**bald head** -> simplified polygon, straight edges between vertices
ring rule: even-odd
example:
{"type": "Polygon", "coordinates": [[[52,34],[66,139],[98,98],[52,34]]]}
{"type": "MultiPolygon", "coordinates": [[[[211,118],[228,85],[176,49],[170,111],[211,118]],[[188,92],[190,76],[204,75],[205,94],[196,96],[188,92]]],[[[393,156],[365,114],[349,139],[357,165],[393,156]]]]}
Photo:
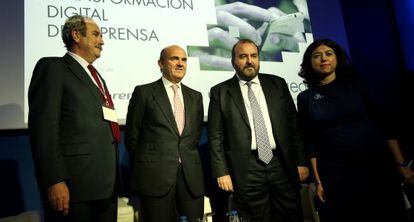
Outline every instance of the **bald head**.
{"type": "Polygon", "coordinates": [[[160,53],[159,61],[161,61],[165,59],[166,58],[166,54],[170,51],[175,49],[176,50],[180,50],[184,51],[180,46],[176,45],[170,45],[172,46],[168,46],[162,49],[160,53]]]}
{"type": "Polygon", "coordinates": [[[179,83],[184,77],[186,73],[187,60],[187,56],[185,51],[180,46],[174,45],[172,45],[165,48],[161,51],[159,61],[158,59],[158,64],[163,75],[163,77],[173,83],[179,83]]]}

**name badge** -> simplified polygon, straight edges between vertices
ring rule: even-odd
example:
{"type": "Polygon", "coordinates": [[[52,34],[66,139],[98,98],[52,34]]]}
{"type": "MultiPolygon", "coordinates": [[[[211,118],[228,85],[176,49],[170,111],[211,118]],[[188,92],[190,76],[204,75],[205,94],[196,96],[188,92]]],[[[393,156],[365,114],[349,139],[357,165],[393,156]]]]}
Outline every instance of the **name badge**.
{"type": "Polygon", "coordinates": [[[104,119],[112,122],[118,123],[118,121],[117,114],[115,110],[104,106],[102,106],[103,113],[104,119]]]}

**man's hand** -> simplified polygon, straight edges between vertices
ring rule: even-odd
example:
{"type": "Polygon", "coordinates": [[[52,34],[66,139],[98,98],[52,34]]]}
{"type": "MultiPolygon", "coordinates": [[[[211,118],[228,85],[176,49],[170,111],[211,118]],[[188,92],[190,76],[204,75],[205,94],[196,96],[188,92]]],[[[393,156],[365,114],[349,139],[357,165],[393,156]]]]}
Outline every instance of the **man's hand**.
{"type": "Polygon", "coordinates": [[[47,192],[48,192],[48,197],[49,203],[52,209],[59,211],[65,216],[68,214],[69,210],[69,191],[65,183],[66,182],[60,182],[50,187],[47,192]]]}
{"type": "Polygon", "coordinates": [[[232,181],[230,175],[224,175],[226,176],[218,177],[217,179],[218,185],[221,189],[229,192],[233,192],[233,188],[232,181]]]}
{"type": "Polygon", "coordinates": [[[298,172],[300,181],[302,182],[306,180],[309,175],[309,171],[308,167],[302,166],[298,166],[297,169],[298,167],[298,172]]]}

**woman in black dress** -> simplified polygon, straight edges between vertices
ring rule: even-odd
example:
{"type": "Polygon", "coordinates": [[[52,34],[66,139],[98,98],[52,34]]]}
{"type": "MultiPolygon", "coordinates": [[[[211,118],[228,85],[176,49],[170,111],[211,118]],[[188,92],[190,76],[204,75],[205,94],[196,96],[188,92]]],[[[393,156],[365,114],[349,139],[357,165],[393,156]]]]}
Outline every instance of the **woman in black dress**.
{"type": "Polygon", "coordinates": [[[396,160],[399,165],[405,165],[398,144],[388,126],[387,121],[379,115],[379,111],[369,97],[367,90],[359,80],[352,68],[344,50],[333,41],[326,39],[314,41],[308,48],[304,55],[299,75],[303,78],[309,88],[298,95],[298,106],[299,118],[303,128],[311,163],[317,186],[317,199],[320,203],[320,216],[321,222],[357,221],[404,221],[405,214],[402,196],[399,186],[400,182],[395,164],[396,160]]]}

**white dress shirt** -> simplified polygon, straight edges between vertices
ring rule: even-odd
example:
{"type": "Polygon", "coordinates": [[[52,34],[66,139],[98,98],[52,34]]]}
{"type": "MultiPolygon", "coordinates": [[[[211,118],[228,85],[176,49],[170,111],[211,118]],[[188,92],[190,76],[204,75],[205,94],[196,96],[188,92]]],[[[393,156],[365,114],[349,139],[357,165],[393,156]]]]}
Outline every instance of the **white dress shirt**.
{"type": "MultiPolygon", "coordinates": [[[[276,144],[273,135],[271,122],[265,97],[258,76],[251,80],[252,84],[251,87],[260,107],[264,120],[266,127],[267,132],[272,149],[276,149],[276,144]]],[[[252,140],[251,147],[252,150],[256,150],[257,148],[254,124],[252,111],[248,97],[248,89],[247,82],[239,78],[239,83],[248,117],[251,130],[251,136],[252,140]]]]}
{"type": "MultiPolygon", "coordinates": [[[[174,83],[170,82],[170,81],[163,77],[162,76],[162,81],[167,93],[170,103],[173,113],[174,111],[174,91],[172,87],[173,84],[174,86],[174,83]]],[[[176,84],[177,86],[178,84],[178,91],[181,103],[182,103],[184,110],[185,110],[184,102],[182,92],[181,82],[176,84]]]]}
{"type": "MultiPolygon", "coordinates": [[[[75,59],[82,67],[86,72],[91,79],[94,84],[99,88],[98,84],[96,82],[92,76],[92,75],[89,69],[87,68],[89,64],[87,61],[80,56],[70,51],[66,52],[75,59]]],[[[102,79],[101,79],[98,74],[98,78],[101,84],[104,89],[102,90],[106,90],[105,89],[102,79]]],[[[106,92],[102,92],[103,94],[106,92]]]]}

